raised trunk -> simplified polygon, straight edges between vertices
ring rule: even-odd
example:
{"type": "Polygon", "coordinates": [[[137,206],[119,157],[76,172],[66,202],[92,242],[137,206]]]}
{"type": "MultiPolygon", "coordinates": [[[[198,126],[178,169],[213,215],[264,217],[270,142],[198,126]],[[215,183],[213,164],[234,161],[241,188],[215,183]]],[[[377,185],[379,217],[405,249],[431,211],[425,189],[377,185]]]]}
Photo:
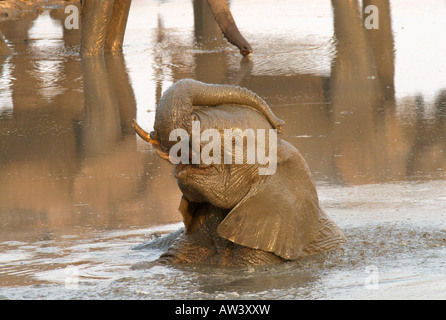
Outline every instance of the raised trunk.
{"type": "Polygon", "coordinates": [[[245,88],[229,85],[206,84],[201,82],[190,79],[184,79],[177,82],[166,91],[161,99],[156,111],[153,138],[159,141],[161,148],[166,152],[177,142],[173,141],[169,141],[169,136],[172,130],[181,128],[190,133],[194,117],[193,112],[195,108],[202,107],[209,107],[227,104],[232,104],[250,107],[256,110],[264,116],[271,124],[273,128],[280,130],[280,126],[285,123],[274,115],[265,101],[253,92],[245,88]]]}

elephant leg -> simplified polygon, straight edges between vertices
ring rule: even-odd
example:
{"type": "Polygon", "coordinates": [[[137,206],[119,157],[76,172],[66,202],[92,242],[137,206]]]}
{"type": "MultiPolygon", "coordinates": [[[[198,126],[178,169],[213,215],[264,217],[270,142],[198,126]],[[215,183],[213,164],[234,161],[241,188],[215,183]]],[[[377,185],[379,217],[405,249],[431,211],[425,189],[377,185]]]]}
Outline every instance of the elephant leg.
{"type": "Polygon", "coordinates": [[[252,53],[252,48],[245,38],[241,34],[234,20],[229,8],[228,2],[225,0],[208,0],[208,3],[214,16],[222,31],[226,39],[232,44],[238,47],[242,55],[245,56],[252,53]]]}
{"type": "Polygon", "coordinates": [[[122,47],[128,16],[131,3],[131,0],[115,0],[109,24],[105,41],[105,45],[104,50],[109,51],[122,51],[122,47]]]}
{"type": "Polygon", "coordinates": [[[110,20],[112,13],[114,2],[114,0],[84,0],[82,4],[82,13],[81,22],[82,26],[81,37],[81,55],[98,55],[103,54],[104,46],[110,20]]]}

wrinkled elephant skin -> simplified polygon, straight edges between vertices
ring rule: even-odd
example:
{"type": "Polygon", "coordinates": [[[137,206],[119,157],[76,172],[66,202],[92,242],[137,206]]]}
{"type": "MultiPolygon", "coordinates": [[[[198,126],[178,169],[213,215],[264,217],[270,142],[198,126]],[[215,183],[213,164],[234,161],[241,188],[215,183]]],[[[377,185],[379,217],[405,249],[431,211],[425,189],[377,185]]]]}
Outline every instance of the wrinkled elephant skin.
{"type": "MultiPolygon", "coordinates": [[[[179,187],[183,194],[179,208],[186,228],[168,250],[159,258],[158,262],[205,264],[236,266],[275,263],[290,260],[331,250],[344,243],[346,239],[341,231],[319,206],[317,193],[305,161],[296,148],[282,139],[277,140],[277,171],[270,175],[259,175],[260,164],[187,164],[181,163],[176,165],[175,172],[179,187]]],[[[157,108],[154,129],[151,133],[147,133],[134,122],[138,134],[153,145],[159,154],[168,155],[173,142],[168,140],[170,130],[181,128],[191,133],[191,120],[200,121],[201,131],[212,128],[223,134],[225,129],[279,129],[284,123],[274,115],[264,100],[249,90],[235,86],[206,84],[190,79],[184,79],[174,84],[166,91],[157,108]]]]}

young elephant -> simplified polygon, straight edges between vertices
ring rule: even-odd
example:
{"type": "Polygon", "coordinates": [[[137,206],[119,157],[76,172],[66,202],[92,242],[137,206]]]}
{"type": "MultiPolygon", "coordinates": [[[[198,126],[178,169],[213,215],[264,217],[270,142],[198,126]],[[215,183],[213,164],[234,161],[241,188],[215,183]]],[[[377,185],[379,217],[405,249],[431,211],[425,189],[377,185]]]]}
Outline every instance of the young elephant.
{"type": "MultiPolygon", "coordinates": [[[[242,161],[236,164],[231,140],[230,161],[223,161],[223,155],[229,153],[224,142],[212,150],[213,159],[222,160],[209,163],[202,160],[196,164],[178,163],[174,172],[183,195],[179,208],[186,228],[168,250],[159,258],[159,262],[211,264],[236,266],[253,264],[276,263],[330,250],[345,242],[345,236],[319,206],[317,194],[306,163],[295,147],[280,139],[274,140],[276,130],[284,123],[274,115],[264,100],[249,90],[235,86],[205,84],[194,80],[186,79],[177,82],[166,91],[157,107],[154,130],[148,134],[134,122],[134,128],[141,137],[152,144],[162,158],[174,160],[171,152],[178,142],[169,140],[170,131],[181,128],[190,135],[194,134],[192,121],[200,125],[199,132],[202,136],[209,129],[214,129],[213,143],[220,137],[225,140],[225,131],[238,129],[242,132],[266,130],[269,134],[261,137],[257,134],[256,146],[260,145],[261,139],[271,142],[262,144],[266,149],[264,155],[269,154],[269,163],[248,162],[248,144],[239,142],[234,148],[241,147],[243,152],[242,161]],[[273,169],[266,174],[260,174],[268,166],[273,169]]],[[[204,152],[209,143],[202,143],[198,151],[204,152]]]]}

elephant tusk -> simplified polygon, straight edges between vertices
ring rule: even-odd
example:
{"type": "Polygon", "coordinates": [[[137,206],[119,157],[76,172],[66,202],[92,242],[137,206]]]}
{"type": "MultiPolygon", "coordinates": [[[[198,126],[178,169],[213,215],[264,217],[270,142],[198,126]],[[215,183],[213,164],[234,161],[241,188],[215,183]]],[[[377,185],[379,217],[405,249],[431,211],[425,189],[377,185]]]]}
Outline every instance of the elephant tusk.
{"type": "Polygon", "coordinates": [[[161,150],[161,148],[160,144],[158,140],[153,138],[154,132],[148,133],[144,130],[137,124],[136,120],[132,120],[132,126],[137,134],[144,140],[150,143],[154,146],[155,150],[159,156],[163,159],[167,160],[171,160],[168,153],[161,150]]]}
{"type": "Polygon", "coordinates": [[[153,145],[159,146],[159,141],[158,141],[151,136],[153,136],[152,132],[150,133],[148,133],[141,128],[137,123],[136,120],[133,120],[132,122],[132,126],[137,134],[144,140],[152,144],[153,145]]]}
{"type": "Polygon", "coordinates": [[[155,147],[155,150],[157,153],[162,159],[170,161],[170,157],[168,153],[164,152],[159,149],[155,147]]]}

